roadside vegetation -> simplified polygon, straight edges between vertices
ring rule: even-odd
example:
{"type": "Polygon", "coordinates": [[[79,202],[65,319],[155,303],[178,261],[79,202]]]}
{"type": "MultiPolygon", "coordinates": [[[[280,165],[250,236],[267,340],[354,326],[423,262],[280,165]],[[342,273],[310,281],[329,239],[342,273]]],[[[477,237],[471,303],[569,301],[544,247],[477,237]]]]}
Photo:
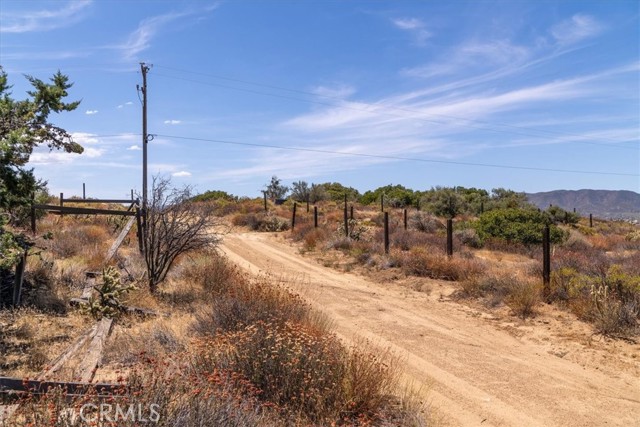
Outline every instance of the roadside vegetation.
{"type": "MultiPolygon", "coordinates": [[[[243,273],[212,249],[202,249],[180,258],[153,292],[145,284],[146,264],[138,252],[135,230],[131,231],[116,257],[105,271],[94,305],[84,309],[74,309],[66,303],[81,292],[85,271],[101,270],[104,253],[122,228],[122,222],[111,217],[63,216],[48,215],[38,222],[39,233],[48,235],[47,239],[37,239],[38,250],[28,258],[24,308],[0,310],[2,358],[0,366],[3,375],[34,378],[90,324],[92,318],[118,317],[95,381],[117,382],[123,387],[112,402],[149,408],[151,404],[159,404],[159,426],[235,425],[240,426],[340,425],[345,426],[396,425],[419,426],[428,425],[427,407],[417,399],[407,397],[400,380],[400,369],[395,356],[366,344],[347,346],[332,333],[330,321],[311,309],[303,299],[273,279],[265,277],[254,278],[243,273]],[[134,305],[170,316],[142,317],[119,311],[119,306],[134,305]]],[[[56,391],[43,396],[28,395],[21,398],[21,406],[12,419],[10,426],[46,425],[55,426],[76,426],[85,425],[77,415],[82,404],[99,401],[93,394],[72,400],[56,391]],[[69,407],[76,408],[76,419],[70,417],[69,407]]],[[[118,421],[117,426],[134,426],[136,422],[118,421]]]]}
{"type": "Polygon", "coordinates": [[[340,196],[331,196],[323,189],[336,187],[335,183],[309,185],[297,181],[293,194],[284,205],[270,205],[266,213],[260,200],[244,201],[232,216],[233,224],[259,231],[279,231],[290,229],[293,201],[298,203],[296,223],[288,236],[300,245],[300,251],[316,257],[323,263],[348,270],[359,268],[364,272],[396,270],[404,275],[451,281],[459,287],[458,298],[479,301],[489,308],[507,305],[515,315],[524,319],[535,316],[542,303],[551,303],[576,315],[578,319],[591,323],[595,332],[614,337],[632,337],[640,332],[640,231],[637,225],[620,221],[595,220],[591,227],[588,219],[553,205],[543,211],[529,204],[523,194],[497,188],[490,192],[473,188],[434,188],[422,192],[391,184],[360,195],[347,190],[340,196]],[[549,225],[552,248],[552,274],[547,296],[542,283],[542,229],[549,225]],[[307,213],[306,204],[310,193],[298,189],[316,188],[319,227],[314,227],[312,206],[307,213]],[[454,219],[454,256],[446,256],[446,221],[449,217],[454,219]],[[383,216],[381,202],[390,219],[390,252],[385,254],[383,242],[383,216]],[[347,194],[348,221],[346,231],[344,220],[344,194],[347,194]],[[280,227],[266,227],[264,222],[279,220],[280,227]],[[403,209],[407,209],[407,229],[404,228],[403,209]],[[334,259],[337,252],[341,261],[322,261],[334,259]],[[517,262],[505,260],[517,256],[517,262]]]}

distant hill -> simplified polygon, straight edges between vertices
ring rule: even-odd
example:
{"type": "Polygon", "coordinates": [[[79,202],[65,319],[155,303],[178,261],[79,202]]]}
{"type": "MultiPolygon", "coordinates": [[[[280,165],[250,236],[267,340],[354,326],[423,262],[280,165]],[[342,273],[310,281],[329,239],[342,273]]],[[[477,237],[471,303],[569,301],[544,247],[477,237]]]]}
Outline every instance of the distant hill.
{"type": "Polygon", "coordinates": [[[550,204],[560,207],[571,212],[575,208],[577,213],[586,216],[591,213],[596,217],[606,219],[633,219],[640,220],[640,194],[632,191],[590,190],[560,190],[527,194],[528,201],[542,209],[548,208],[550,204]]]}

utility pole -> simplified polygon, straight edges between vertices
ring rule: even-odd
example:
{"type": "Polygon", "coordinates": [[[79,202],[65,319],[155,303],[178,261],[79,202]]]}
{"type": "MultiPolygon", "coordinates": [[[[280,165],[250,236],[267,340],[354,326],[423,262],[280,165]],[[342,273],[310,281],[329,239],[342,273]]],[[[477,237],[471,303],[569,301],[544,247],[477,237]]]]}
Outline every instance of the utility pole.
{"type": "Polygon", "coordinates": [[[147,206],[147,199],[148,195],[147,188],[147,146],[149,138],[147,132],[147,73],[151,67],[143,62],[140,64],[143,82],[142,88],[138,87],[142,94],[142,147],[143,151],[142,192],[142,208],[144,217],[146,220],[147,206]]]}

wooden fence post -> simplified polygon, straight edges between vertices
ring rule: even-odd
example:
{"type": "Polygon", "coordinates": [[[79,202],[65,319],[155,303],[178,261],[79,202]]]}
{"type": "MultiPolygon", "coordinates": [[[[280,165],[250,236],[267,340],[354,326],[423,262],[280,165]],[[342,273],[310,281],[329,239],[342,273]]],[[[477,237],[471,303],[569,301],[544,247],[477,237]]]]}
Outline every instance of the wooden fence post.
{"type": "Polygon", "coordinates": [[[31,217],[31,227],[32,233],[35,237],[36,231],[36,211],[32,204],[30,215],[31,217]]]}
{"type": "Polygon", "coordinates": [[[314,228],[317,228],[318,226],[318,211],[317,206],[314,206],[314,228]]]}
{"type": "Polygon", "coordinates": [[[12,298],[12,303],[14,307],[18,307],[20,305],[24,275],[26,264],[27,254],[27,250],[25,250],[16,266],[15,280],[12,298]]]}
{"type": "Polygon", "coordinates": [[[296,217],[297,204],[295,201],[293,205],[292,223],[291,227],[292,231],[294,230],[296,217]]]}
{"type": "Polygon", "coordinates": [[[306,204],[306,212],[309,213],[310,208],[309,204],[309,200],[307,197],[306,204]]]}
{"type": "MultiPolygon", "coordinates": [[[[63,207],[63,194],[61,191],[60,195],[60,199],[59,203],[60,207],[63,207]]],[[[60,217],[63,217],[63,213],[61,211],[60,213],[60,217]]]]}
{"type": "Polygon", "coordinates": [[[389,254],[389,229],[388,212],[384,212],[384,248],[385,254],[389,254]]]}
{"type": "Polygon", "coordinates": [[[550,252],[550,229],[549,225],[545,225],[543,232],[543,296],[545,301],[549,303],[550,293],[550,275],[551,271],[550,252]]]}
{"type": "Polygon", "coordinates": [[[592,228],[593,228],[593,216],[590,212],[589,217],[589,225],[590,223],[589,227],[592,228]]]}
{"type": "Polygon", "coordinates": [[[353,220],[354,220],[354,207],[352,204],[350,207],[350,219],[353,220]]]}
{"type": "Polygon", "coordinates": [[[31,198],[31,208],[30,212],[31,216],[31,227],[32,233],[35,237],[36,231],[36,210],[34,206],[35,202],[35,195],[36,194],[32,193],[31,198]]]}
{"type": "Polygon", "coordinates": [[[267,202],[267,196],[266,192],[263,192],[264,204],[264,209],[266,213],[268,211],[267,202]]]}
{"type": "Polygon", "coordinates": [[[447,219],[447,238],[446,242],[447,246],[446,248],[447,256],[451,257],[453,254],[453,223],[452,219],[447,219]]]}
{"type": "Polygon", "coordinates": [[[404,230],[407,230],[408,226],[407,209],[405,208],[403,212],[404,230]]]}
{"type": "MultiPolygon", "coordinates": [[[[83,185],[83,199],[86,199],[86,187],[84,182],[83,185]]],[[[133,190],[132,191],[133,193],[133,190]]],[[[132,198],[133,200],[133,197],[132,198]]]]}
{"type": "Polygon", "coordinates": [[[384,194],[381,194],[381,212],[384,212],[384,194]]]}
{"type": "Polygon", "coordinates": [[[137,201],[136,212],[137,232],[137,236],[139,248],[140,253],[144,253],[144,244],[143,239],[142,226],[141,211],[139,205],[139,198],[137,201]]]}
{"type": "Polygon", "coordinates": [[[348,239],[349,235],[349,227],[348,220],[347,207],[345,203],[345,206],[343,210],[344,216],[344,221],[345,235],[348,239]]]}

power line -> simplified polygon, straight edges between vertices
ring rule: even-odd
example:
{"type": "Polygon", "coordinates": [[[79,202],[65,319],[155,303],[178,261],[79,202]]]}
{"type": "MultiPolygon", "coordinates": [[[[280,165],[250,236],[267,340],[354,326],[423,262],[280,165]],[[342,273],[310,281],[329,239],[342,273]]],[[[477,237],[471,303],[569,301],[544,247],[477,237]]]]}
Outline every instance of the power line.
{"type": "MultiPolygon", "coordinates": [[[[326,106],[340,108],[372,114],[385,115],[422,121],[430,123],[447,124],[447,122],[427,119],[423,117],[410,116],[384,111],[377,111],[380,107],[414,114],[438,117],[454,120],[461,120],[491,126],[499,126],[515,130],[499,129],[483,126],[476,126],[469,124],[460,124],[460,126],[475,129],[499,133],[504,133],[532,137],[542,137],[552,135],[580,138],[591,138],[587,135],[584,135],[560,131],[546,130],[508,124],[491,122],[449,115],[433,113],[427,113],[417,110],[392,105],[380,104],[375,105],[376,110],[367,109],[312,100],[242,88],[163,74],[153,73],[158,76],[199,84],[225,88],[243,92],[292,100],[326,106]],[[521,132],[517,130],[535,132],[535,134],[521,132]]],[[[318,97],[338,101],[345,101],[342,98],[272,85],[249,81],[239,79],[163,66],[156,67],[169,70],[214,78],[234,82],[310,96],[318,97]]],[[[571,141],[577,143],[627,149],[635,149],[638,147],[632,147],[586,141],[571,141]]],[[[598,138],[615,143],[627,143],[636,141],[625,141],[609,138],[598,138]]]]}
{"type": "Polygon", "coordinates": [[[266,148],[270,148],[284,150],[338,155],[347,156],[396,160],[457,165],[520,170],[540,171],[566,173],[597,175],[625,176],[636,177],[640,177],[640,174],[636,174],[613,172],[594,171],[561,169],[493,164],[430,159],[410,157],[347,152],[311,148],[297,147],[291,147],[276,145],[214,139],[190,137],[176,135],[158,134],[155,136],[172,139],[189,140],[203,142],[210,142],[233,145],[266,148]]]}

